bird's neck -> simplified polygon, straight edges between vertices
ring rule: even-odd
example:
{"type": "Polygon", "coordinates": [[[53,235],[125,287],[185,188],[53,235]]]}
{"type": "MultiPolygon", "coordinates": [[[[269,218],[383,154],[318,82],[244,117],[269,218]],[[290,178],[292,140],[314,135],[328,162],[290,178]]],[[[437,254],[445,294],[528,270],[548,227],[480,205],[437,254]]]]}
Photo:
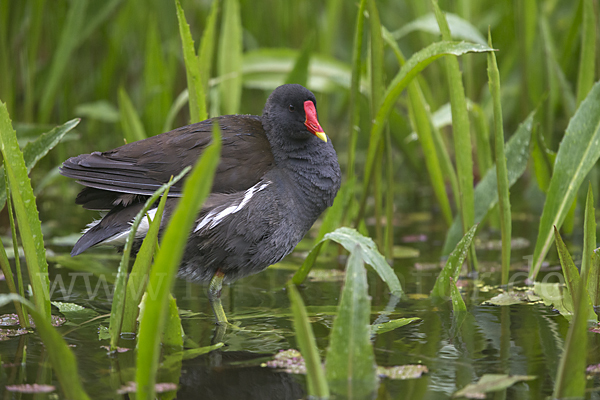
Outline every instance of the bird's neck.
{"type": "Polygon", "coordinates": [[[291,181],[289,186],[295,193],[295,198],[299,199],[299,205],[305,209],[306,213],[313,214],[315,218],[331,205],[340,185],[341,175],[336,153],[331,143],[325,143],[315,137],[314,140],[302,141],[289,141],[277,144],[278,151],[273,152],[275,165],[286,174],[287,178],[291,181]]]}

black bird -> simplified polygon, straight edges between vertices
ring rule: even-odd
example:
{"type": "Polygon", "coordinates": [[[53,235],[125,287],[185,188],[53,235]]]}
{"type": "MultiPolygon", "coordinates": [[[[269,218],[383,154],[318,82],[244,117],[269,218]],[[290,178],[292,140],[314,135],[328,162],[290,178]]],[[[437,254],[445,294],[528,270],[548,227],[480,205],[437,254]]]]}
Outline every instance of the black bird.
{"type": "MultiPolygon", "coordinates": [[[[104,152],[95,152],[71,158],[64,162],[60,170],[61,175],[73,178],[86,187],[77,196],[76,203],[88,209],[108,212],[102,219],[91,223],[70,254],[76,256],[90,247],[100,244],[123,246],[135,216],[152,193],[187,166],[193,165],[211,141],[213,120],[218,123],[222,134],[221,160],[216,172],[211,193],[197,216],[193,230],[189,235],[178,276],[195,281],[211,281],[209,294],[218,322],[227,322],[219,298],[222,284],[256,273],[279,261],[291,252],[324,210],[332,204],[340,186],[341,174],[335,150],[318,122],[315,95],[301,85],[290,84],[277,87],[268,98],[261,117],[249,115],[230,115],[213,118],[104,152]]],[[[182,181],[171,187],[161,223],[161,234],[181,195],[182,181]]],[[[141,225],[136,235],[137,248],[148,230],[147,223],[141,225]]],[[[149,211],[151,217],[156,209],[149,211]]]]}

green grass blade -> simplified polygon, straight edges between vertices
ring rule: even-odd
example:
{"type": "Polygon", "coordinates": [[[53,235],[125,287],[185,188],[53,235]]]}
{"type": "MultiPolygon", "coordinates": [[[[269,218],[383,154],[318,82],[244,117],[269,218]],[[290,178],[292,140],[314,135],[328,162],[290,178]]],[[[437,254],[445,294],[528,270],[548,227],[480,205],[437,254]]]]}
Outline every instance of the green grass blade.
{"type": "Polygon", "coordinates": [[[384,75],[383,65],[384,51],[384,46],[380,19],[375,0],[369,0],[367,5],[369,14],[370,38],[371,84],[371,111],[373,117],[377,113],[384,95],[385,84],[383,79],[384,75]]]}
{"type": "MultiPolygon", "coordinates": [[[[452,117],[454,148],[455,154],[459,155],[456,159],[456,164],[459,184],[460,198],[460,211],[463,229],[463,233],[466,233],[468,228],[474,224],[474,203],[472,146],[471,144],[470,125],[461,71],[458,62],[457,58],[446,58],[445,63],[447,77],[449,86],[452,117]]],[[[436,0],[431,0],[443,40],[451,40],[451,35],[447,22],[438,5],[436,0]]],[[[473,269],[476,265],[474,257],[474,251],[472,251],[473,259],[473,269]]]]}
{"type": "Polygon", "coordinates": [[[386,178],[386,189],[385,212],[386,220],[384,242],[385,255],[388,259],[393,260],[394,236],[394,188],[395,184],[394,177],[394,169],[390,128],[386,128],[385,157],[385,164],[386,168],[385,172],[386,178]]]}
{"type": "Polygon", "coordinates": [[[581,276],[588,276],[590,272],[593,252],[596,247],[596,227],[594,201],[592,187],[591,183],[589,183],[585,207],[584,222],[584,236],[582,257],[581,270],[581,276]]]}
{"type": "MultiPolygon", "coordinates": [[[[23,157],[28,174],[41,158],[42,158],[61,141],[65,134],[71,130],[79,124],[80,119],[73,119],[62,125],[56,127],[50,131],[42,134],[34,141],[27,144],[23,149],[23,157]]],[[[4,205],[6,200],[5,179],[4,180],[5,173],[3,167],[0,171],[0,210],[4,205]]]]}
{"type": "Polygon", "coordinates": [[[540,189],[545,193],[547,193],[549,186],[555,161],[556,157],[556,153],[548,150],[545,144],[543,135],[541,134],[540,129],[535,129],[533,132],[533,140],[532,157],[536,180],[540,189]]]}
{"type": "MultiPolygon", "coordinates": [[[[512,186],[525,171],[529,157],[529,146],[535,113],[533,112],[520,124],[517,130],[506,144],[506,160],[509,186],[512,186]]],[[[474,191],[475,205],[474,214],[476,223],[480,223],[491,209],[497,204],[498,200],[497,174],[496,169],[492,167],[479,183],[474,191]]],[[[442,254],[446,255],[450,253],[462,236],[460,219],[456,218],[453,223],[447,234],[445,242],[443,247],[442,254]]]]}
{"type": "MultiPolygon", "coordinates": [[[[416,81],[409,84],[408,88],[409,98],[409,112],[410,120],[414,130],[417,134],[421,145],[423,149],[423,154],[434,192],[440,206],[442,214],[447,225],[452,224],[452,213],[440,163],[440,157],[443,163],[448,155],[444,145],[436,153],[436,146],[432,132],[431,116],[429,112],[429,107],[422,92],[419,82],[416,81]]],[[[398,61],[401,66],[405,64],[405,59],[400,49],[391,34],[383,26],[382,31],[384,39],[394,52],[398,61]]],[[[386,150],[389,151],[391,146],[387,145],[386,150]]],[[[453,172],[452,166],[448,172],[453,172]]]]}
{"type": "MultiPolygon", "coordinates": [[[[150,253],[151,249],[149,248],[151,241],[144,249],[145,251],[141,254],[139,262],[136,257],[136,264],[140,265],[136,268],[136,273],[132,278],[131,286],[128,285],[128,272],[130,255],[136,233],[142,220],[147,217],[146,214],[164,192],[168,194],[168,189],[175,183],[185,176],[189,170],[189,167],[183,170],[177,177],[168,183],[161,186],[146,202],[142,210],[138,213],[134,219],[124,247],[116,278],[109,326],[110,342],[110,348],[114,351],[117,347],[119,336],[122,331],[123,318],[127,295],[127,289],[141,291],[140,287],[142,284],[138,281],[145,278],[145,273],[143,276],[138,273],[137,269],[148,271],[149,266],[142,267],[143,263],[149,263],[154,252],[150,253]]],[[[135,330],[129,330],[131,327],[131,314],[136,312],[130,309],[138,306],[141,294],[135,297],[137,301],[135,304],[129,303],[127,315],[128,317],[127,332],[132,332],[135,330]]],[[[166,196],[162,196],[161,203],[164,210],[164,202],[166,202],[166,196]]],[[[160,208],[156,214],[159,218],[155,218],[160,222],[160,217],[158,212],[163,213],[160,208]]]]}
{"type": "Polygon", "coordinates": [[[354,177],[356,150],[360,117],[359,107],[360,93],[360,88],[362,64],[362,47],[364,28],[364,13],[367,0],[361,0],[357,13],[355,33],[352,52],[352,68],[350,90],[348,110],[350,118],[350,124],[348,156],[348,171],[347,176],[354,177]]]}
{"type": "MultiPolygon", "coordinates": [[[[581,287],[582,278],[580,276],[579,271],[575,265],[570,254],[557,229],[554,226],[554,236],[558,254],[562,270],[566,283],[567,291],[572,300],[574,305],[575,305],[578,293],[581,287]]],[[[590,307],[588,311],[589,319],[596,320],[597,316],[591,306],[591,300],[587,292],[583,294],[585,295],[587,303],[590,307]]]]}
{"type": "MultiPolygon", "coordinates": [[[[545,52],[547,60],[549,72],[555,75],[560,91],[559,101],[562,101],[566,114],[570,116],[573,115],[577,107],[576,99],[570,84],[567,79],[560,64],[557,59],[555,49],[548,18],[544,15],[540,20],[540,29],[544,42],[545,52]]],[[[550,115],[554,116],[553,111],[550,115]]]]}
{"type": "Polygon", "coordinates": [[[596,39],[596,13],[594,9],[594,4],[593,0],[583,0],[582,26],[581,53],[579,63],[579,70],[577,84],[577,105],[579,105],[586,97],[594,84],[595,78],[596,39]]]}
{"type": "Polygon", "coordinates": [[[573,299],[574,299],[579,290],[580,284],[580,279],[579,272],[573,261],[571,256],[556,227],[554,230],[554,236],[558,254],[563,274],[565,278],[567,290],[573,299]]]}
{"type": "Polygon", "coordinates": [[[315,339],[304,303],[295,285],[291,281],[287,284],[288,296],[290,300],[294,324],[294,330],[300,351],[305,361],[308,385],[308,389],[307,393],[309,397],[324,398],[329,398],[329,390],[316,343],[315,339]]]}
{"type": "Polygon", "coordinates": [[[172,88],[172,84],[174,76],[171,72],[174,68],[174,57],[165,57],[161,40],[159,29],[159,24],[155,15],[151,14],[148,20],[145,30],[146,41],[145,46],[145,58],[143,74],[144,110],[143,114],[148,133],[152,136],[162,133],[159,130],[167,116],[171,105],[173,101],[172,88]]]}
{"type": "Polygon", "coordinates": [[[301,267],[295,273],[291,280],[295,285],[299,285],[303,283],[307,277],[315,263],[318,256],[321,250],[325,243],[325,239],[323,239],[316,243],[311,250],[305,259],[301,267]]]}
{"type": "Polygon", "coordinates": [[[0,150],[5,161],[5,173],[7,174],[14,207],[19,229],[21,240],[25,254],[35,304],[39,313],[45,318],[50,318],[49,283],[48,272],[48,266],[46,260],[42,232],[35,198],[27,172],[27,167],[17,141],[16,133],[12,127],[6,104],[0,102],[0,150]]]}
{"type": "MultiPolygon", "coordinates": [[[[0,99],[7,103],[7,108],[10,112],[14,112],[15,102],[15,85],[13,84],[15,80],[15,73],[17,72],[17,68],[11,60],[12,53],[8,38],[9,25],[6,20],[8,19],[9,11],[7,13],[8,3],[5,3],[4,9],[0,11],[4,11],[2,20],[0,20],[1,27],[0,28],[0,69],[3,73],[0,76],[0,99]]],[[[33,96],[27,96],[29,105],[33,96]]],[[[30,86],[27,88],[31,90],[30,86]]]]}
{"type": "MultiPolygon", "coordinates": [[[[14,282],[11,267],[8,260],[4,246],[3,245],[1,251],[2,263],[2,268],[5,273],[7,283],[11,292],[19,294],[21,297],[25,297],[24,285],[20,260],[19,251],[17,229],[14,217],[14,210],[10,193],[10,185],[8,181],[8,178],[5,173],[4,180],[6,191],[6,202],[13,245],[13,253],[15,256],[14,261],[18,287],[18,293],[14,286],[14,282]]],[[[19,319],[20,325],[23,327],[29,327],[29,320],[20,303],[15,302],[15,306],[19,319]]],[[[4,165],[7,161],[3,159],[3,168],[6,169],[4,165]]]]}
{"type": "Polygon", "coordinates": [[[408,85],[409,101],[409,113],[414,130],[417,134],[422,148],[426,166],[436,198],[438,201],[442,214],[447,225],[451,225],[453,217],[449,199],[446,190],[439,158],[436,149],[429,117],[427,110],[424,97],[416,81],[408,85]]]}
{"type": "Polygon", "coordinates": [[[187,89],[184,89],[177,97],[171,107],[168,113],[162,128],[162,132],[167,132],[173,129],[174,122],[177,115],[189,100],[189,93],[187,89]]]}
{"type": "Polygon", "coordinates": [[[242,88],[242,30],[239,0],[224,0],[223,16],[221,30],[218,59],[218,66],[219,76],[221,80],[220,87],[220,91],[222,110],[222,114],[235,114],[239,112],[242,88]]]}
{"type": "MultiPolygon", "coordinates": [[[[465,40],[485,45],[487,43],[484,36],[479,31],[479,30],[468,21],[455,14],[450,13],[446,13],[446,18],[453,38],[465,40]]],[[[440,29],[435,17],[434,13],[429,13],[404,25],[399,29],[392,33],[393,37],[398,40],[413,32],[418,31],[426,32],[436,35],[440,35],[440,29]]]]}
{"type": "Polygon", "coordinates": [[[488,118],[483,109],[478,104],[467,101],[469,103],[472,119],[473,117],[476,144],[477,158],[477,164],[480,176],[485,175],[493,165],[490,143],[490,138],[488,122],[488,118]]]}
{"type": "MultiPolygon", "coordinates": [[[[286,48],[261,48],[250,50],[243,54],[242,70],[243,82],[245,87],[264,90],[273,90],[283,82],[297,59],[298,51],[286,48]]],[[[309,67],[309,88],[315,92],[324,91],[329,91],[339,88],[350,88],[351,78],[351,67],[346,63],[341,62],[326,56],[313,53],[309,67]]],[[[219,82],[220,78],[212,80],[215,84],[219,82]]]]}
{"type": "Polygon", "coordinates": [[[313,247],[302,266],[296,273],[292,279],[295,284],[301,284],[314,263],[314,254],[319,252],[321,247],[326,240],[332,240],[342,245],[346,250],[351,251],[357,246],[360,246],[363,260],[374,269],[388,286],[392,294],[398,297],[402,296],[403,291],[397,276],[385,259],[379,252],[376,245],[371,238],[362,235],[357,231],[348,227],[343,227],[325,235],[323,239],[313,247]]]}
{"type": "Polygon", "coordinates": [[[187,239],[195,219],[189,217],[196,215],[212,187],[213,176],[219,161],[221,142],[218,126],[214,124],[213,139],[212,144],[204,151],[202,156],[195,166],[185,183],[182,197],[166,229],[149,279],[145,309],[140,319],[139,336],[137,350],[136,369],[137,399],[154,399],[156,372],[158,364],[160,340],[165,321],[167,306],[167,299],[182,256],[187,239]]]}
{"type": "Polygon", "coordinates": [[[190,123],[195,123],[207,119],[206,104],[204,88],[200,66],[199,59],[196,55],[194,43],[189,26],[185,18],[184,12],[180,4],[179,0],[176,0],[177,14],[179,26],[179,30],[182,43],[188,88],[189,97],[190,123]]]}
{"type": "Polygon", "coordinates": [[[327,379],[332,392],[356,398],[366,398],[375,390],[377,381],[375,370],[375,362],[373,348],[370,341],[371,328],[370,323],[370,303],[366,272],[361,248],[356,246],[351,251],[346,268],[346,277],[340,300],[338,313],[333,323],[325,364],[327,379]]]}
{"type": "Polygon", "coordinates": [[[596,83],[573,117],[570,121],[558,151],[554,167],[554,172],[551,179],[540,223],[533,261],[529,276],[529,280],[534,280],[549,249],[552,242],[552,226],[560,227],[576,196],[576,193],[587,174],[600,156],[600,84],[596,83]]]}
{"type": "Polygon", "coordinates": [[[483,52],[492,51],[489,47],[471,43],[437,42],[414,54],[399,71],[393,80],[388,86],[383,102],[376,115],[370,133],[361,198],[361,210],[355,223],[356,226],[362,219],[373,171],[376,160],[377,150],[380,144],[388,115],[398,99],[400,95],[410,82],[429,64],[439,58],[445,55],[450,55],[457,56],[471,52],[483,52]]]}
{"type": "MultiPolygon", "coordinates": [[[[367,4],[370,32],[369,60],[371,89],[370,92],[371,118],[375,115],[381,104],[384,92],[384,72],[383,65],[384,51],[381,24],[376,4],[374,0],[369,0],[367,4]]],[[[374,198],[375,224],[376,240],[382,247],[385,241],[383,235],[382,222],[383,189],[382,184],[384,171],[382,162],[377,164],[375,170],[373,178],[374,184],[373,194],[374,198]]],[[[385,144],[381,142],[377,158],[383,161],[385,144]]],[[[388,232],[392,227],[391,223],[386,225],[388,232]]],[[[387,248],[384,248],[384,253],[388,253],[387,248]]]]}
{"type": "MultiPolygon", "coordinates": [[[[173,180],[164,186],[167,186],[163,192],[158,208],[146,234],[127,280],[127,284],[122,314],[122,321],[121,328],[117,330],[119,335],[121,332],[136,333],[137,319],[139,312],[139,305],[143,294],[146,288],[146,280],[149,274],[151,263],[156,251],[159,230],[168,194],[169,187],[177,181],[173,180]]],[[[151,207],[155,204],[157,197],[150,201],[146,201],[146,206],[151,207]]],[[[147,210],[142,210],[141,219],[149,217],[145,214],[147,210]]],[[[117,337],[114,337],[115,346],[117,337]]],[[[184,177],[179,175],[178,178],[184,177]]],[[[117,320],[116,325],[119,324],[117,320]]]]}
{"type": "Polygon", "coordinates": [[[446,299],[451,296],[451,291],[452,281],[457,281],[459,277],[460,271],[467,255],[470,246],[477,229],[477,225],[474,225],[462,238],[448,258],[446,264],[438,276],[431,292],[431,298],[437,298],[446,299]]]}
{"type": "MultiPolygon", "coordinates": [[[[507,167],[507,159],[505,153],[505,149],[501,100],[500,87],[500,77],[494,52],[488,52],[488,68],[489,86],[492,98],[494,117],[495,154],[496,166],[498,201],[499,205],[502,248],[502,264],[501,285],[507,285],[509,276],[511,248],[512,225],[511,216],[511,208],[509,190],[510,183],[509,183],[507,167]]],[[[489,46],[492,47],[491,31],[488,35],[489,46]]]]}
{"type": "Polygon", "coordinates": [[[147,136],[141,120],[124,88],[120,86],[118,93],[118,100],[121,124],[125,139],[129,143],[145,139],[147,136]]]}
{"type": "MultiPolygon", "coordinates": [[[[563,349],[563,353],[560,360],[554,387],[553,398],[583,398],[586,391],[586,371],[588,350],[587,346],[588,342],[588,330],[587,326],[589,298],[585,289],[587,286],[587,275],[583,273],[579,287],[575,293],[574,291],[573,301],[575,308],[575,313],[569,328],[563,349]]],[[[555,233],[559,236],[555,228],[555,233]]]]}
{"type": "Polygon", "coordinates": [[[592,304],[595,307],[600,305],[600,249],[595,249],[592,256],[590,273],[588,283],[588,290],[592,304]]]}
{"type": "Polygon", "coordinates": [[[309,35],[306,39],[295,63],[292,69],[286,78],[284,84],[294,83],[306,86],[308,85],[308,81],[309,65],[311,57],[313,50],[315,40],[313,35],[309,35]]]}
{"type": "Polygon", "coordinates": [[[85,20],[85,25],[79,35],[75,36],[78,40],[76,46],[81,45],[99,26],[113,15],[113,11],[125,0],[110,0],[102,3],[102,8],[98,10],[91,16],[85,20]]]}
{"type": "Polygon", "coordinates": [[[464,300],[456,284],[456,282],[451,276],[449,285],[450,287],[450,296],[452,303],[453,312],[455,315],[457,314],[466,312],[467,310],[464,300]]]}
{"type": "Polygon", "coordinates": [[[183,337],[184,335],[178,308],[175,298],[172,297],[172,294],[168,294],[168,307],[163,338],[163,346],[169,346],[169,352],[173,352],[173,350],[180,351],[183,349],[183,337]]]}
{"type": "Polygon", "coordinates": [[[205,96],[208,94],[209,88],[209,80],[211,76],[211,71],[213,63],[217,18],[220,1],[218,0],[213,0],[210,13],[207,19],[200,45],[198,55],[200,70],[200,76],[205,96]]]}
{"type": "Polygon", "coordinates": [[[48,121],[53,107],[57,92],[63,76],[71,59],[72,54],[80,42],[80,34],[84,26],[84,22],[87,20],[86,13],[89,2],[88,0],[81,0],[69,4],[69,10],[64,24],[62,24],[62,30],[57,49],[53,53],[52,62],[48,78],[45,80],[45,84],[41,99],[39,115],[40,122],[44,123],[48,121]]]}
{"type": "MultiPolygon", "coordinates": [[[[0,269],[5,277],[5,281],[8,287],[10,293],[23,296],[23,292],[21,291],[22,285],[22,278],[18,276],[19,282],[19,291],[17,289],[9,260],[7,256],[5,248],[0,240],[0,269]]],[[[29,326],[28,319],[21,304],[17,300],[13,301],[19,320],[19,325],[23,328],[28,328],[29,326]]],[[[11,217],[11,229],[14,224],[11,217]]],[[[20,269],[17,269],[17,274],[20,274],[20,269]]],[[[13,234],[13,242],[15,238],[13,234]]],[[[19,258],[17,257],[15,261],[19,258]]]]}
{"type": "Polygon", "coordinates": [[[59,382],[65,398],[85,400],[89,398],[85,392],[79,378],[79,372],[76,359],[73,353],[64,340],[61,335],[51,324],[48,316],[44,315],[38,308],[28,301],[20,296],[13,294],[0,294],[0,307],[11,301],[18,301],[28,308],[29,312],[35,323],[37,333],[43,341],[45,349],[48,353],[51,365],[59,382]]]}

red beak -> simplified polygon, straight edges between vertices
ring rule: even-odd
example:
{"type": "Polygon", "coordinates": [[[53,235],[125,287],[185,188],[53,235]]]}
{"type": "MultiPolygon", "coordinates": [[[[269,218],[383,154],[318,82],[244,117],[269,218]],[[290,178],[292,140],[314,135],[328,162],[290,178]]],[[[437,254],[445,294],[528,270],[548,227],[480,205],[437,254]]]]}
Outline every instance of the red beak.
{"type": "Polygon", "coordinates": [[[317,114],[314,103],[309,100],[304,102],[304,106],[306,117],[305,123],[304,123],[308,130],[320,139],[327,143],[327,137],[319,123],[317,118],[317,114]]]}

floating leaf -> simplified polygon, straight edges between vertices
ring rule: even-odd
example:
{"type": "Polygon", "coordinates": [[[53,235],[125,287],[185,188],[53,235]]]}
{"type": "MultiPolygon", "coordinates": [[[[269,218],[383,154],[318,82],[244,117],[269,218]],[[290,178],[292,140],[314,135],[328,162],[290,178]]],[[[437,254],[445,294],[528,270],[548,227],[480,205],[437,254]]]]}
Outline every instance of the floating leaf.
{"type": "Polygon", "coordinates": [[[539,298],[526,292],[518,291],[510,291],[508,292],[504,292],[491,298],[491,299],[485,301],[481,304],[487,305],[506,306],[520,304],[527,304],[531,302],[538,301],[539,298]]]}
{"type": "Polygon", "coordinates": [[[18,385],[5,385],[5,389],[10,392],[27,393],[48,393],[52,392],[57,389],[53,385],[39,384],[22,384],[18,385]]]}
{"type": "Polygon", "coordinates": [[[306,374],[306,367],[305,362],[301,354],[298,350],[292,349],[286,350],[280,350],[273,358],[273,360],[267,361],[263,366],[280,369],[285,371],[286,373],[299,374],[306,374]]]}
{"type": "Polygon", "coordinates": [[[377,374],[379,377],[383,377],[396,380],[400,380],[415,379],[419,378],[425,373],[429,372],[427,366],[418,364],[416,365],[405,365],[399,366],[387,367],[377,366],[377,374]]]}
{"type": "Polygon", "coordinates": [[[546,306],[553,306],[562,315],[569,320],[572,318],[573,312],[573,303],[570,295],[564,286],[558,283],[550,283],[534,282],[534,293],[540,297],[546,306]]]}
{"type": "Polygon", "coordinates": [[[417,317],[412,317],[410,318],[401,318],[383,323],[374,325],[371,326],[371,330],[373,334],[380,334],[388,332],[404,326],[409,324],[414,321],[421,320],[417,317]]]}
{"type": "MultiPolygon", "coordinates": [[[[157,383],[153,386],[156,393],[163,393],[177,390],[177,384],[170,382],[166,382],[162,383],[157,383]]],[[[120,395],[128,393],[135,393],[137,389],[136,383],[131,381],[119,388],[116,393],[120,395]]]]}
{"type": "Polygon", "coordinates": [[[477,399],[485,397],[484,393],[499,391],[507,388],[520,381],[527,381],[537,379],[537,376],[521,375],[489,374],[486,374],[481,377],[477,383],[473,383],[466,386],[453,395],[454,398],[458,397],[475,398],[477,399]]]}

